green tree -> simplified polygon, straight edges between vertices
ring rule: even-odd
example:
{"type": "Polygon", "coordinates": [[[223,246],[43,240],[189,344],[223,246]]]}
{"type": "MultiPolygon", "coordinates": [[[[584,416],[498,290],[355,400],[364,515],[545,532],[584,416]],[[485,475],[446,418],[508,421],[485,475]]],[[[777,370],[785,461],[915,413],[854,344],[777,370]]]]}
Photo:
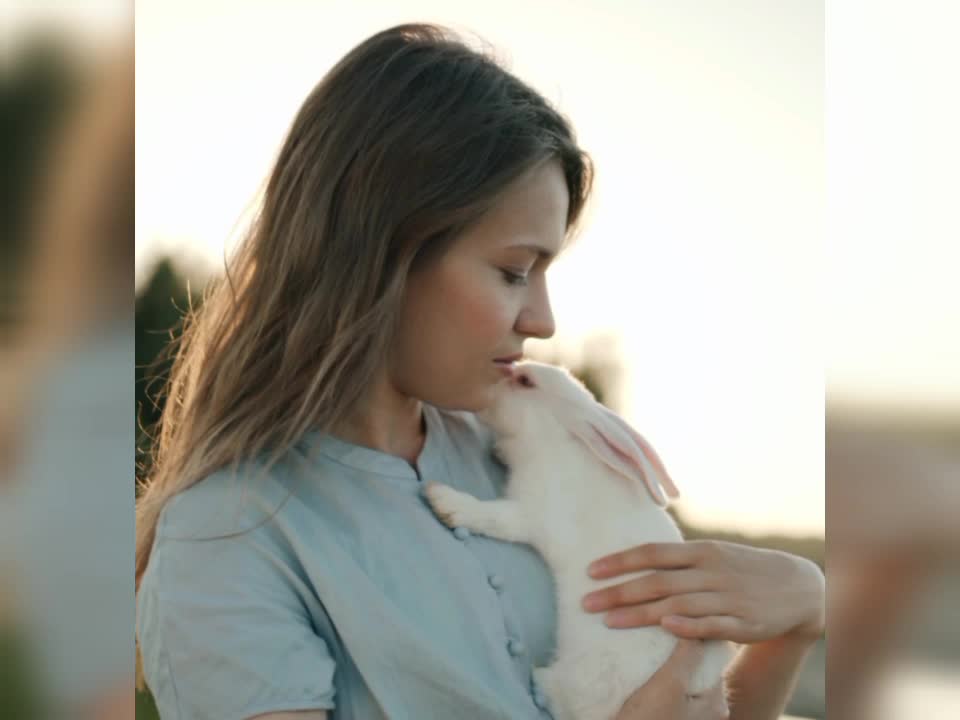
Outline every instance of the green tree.
{"type": "Polygon", "coordinates": [[[155,426],[161,415],[165,402],[163,393],[172,363],[171,343],[179,339],[183,317],[189,307],[198,308],[202,302],[203,286],[195,287],[177,267],[171,258],[163,258],[156,265],[149,279],[136,297],[135,318],[136,327],[135,372],[135,389],[137,428],[137,460],[145,471],[155,426]]]}

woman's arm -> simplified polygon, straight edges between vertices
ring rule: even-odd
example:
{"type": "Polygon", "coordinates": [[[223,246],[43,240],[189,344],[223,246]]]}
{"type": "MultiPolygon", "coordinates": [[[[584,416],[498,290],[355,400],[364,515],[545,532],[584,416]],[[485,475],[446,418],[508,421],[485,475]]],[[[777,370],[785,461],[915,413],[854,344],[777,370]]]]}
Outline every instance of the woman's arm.
{"type": "MultiPolygon", "coordinates": [[[[783,559],[797,561],[793,572],[778,574],[783,583],[792,583],[794,589],[780,601],[778,610],[757,608],[752,613],[757,628],[770,627],[770,620],[762,620],[765,616],[775,620],[777,630],[786,627],[780,613],[786,606],[793,606],[792,617],[805,617],[804,621],[784,634],[771,636],[771,630],[760,630],[738,636],[735,630],[728,639],[751,643],[742,648],[725,674],[731,720],[775,720],[781,716],[795,688],[800,671],[808,654],[825,630],[825,576],[815,564],[787,554],[783,559]]],[[[773,572],[773,565],[768,565],[769,583],[777,582],[778,573],[773,572]]],[[[702,635],[717,637],[723,636],[719,629],[711,634],[704,625],[702,635]]]]}
{"type": "Polygon", "coordinates": [[[775,720],[781,716],[792,694],[803,662],[814,643],[811,639],[788,636],[745,646],[733,661],[726,674],[727,694],[731,720],[775,720]]]}
{"type": "Polygon", "coordinates": [[[664,665],[642,686],[628,698],[616,716],[616,720],[729,720],[727,703],[720,683],[712,690],[695,697],[689,694],[691,680],[704,655],[703,642],[681,639],[664,665]]]}

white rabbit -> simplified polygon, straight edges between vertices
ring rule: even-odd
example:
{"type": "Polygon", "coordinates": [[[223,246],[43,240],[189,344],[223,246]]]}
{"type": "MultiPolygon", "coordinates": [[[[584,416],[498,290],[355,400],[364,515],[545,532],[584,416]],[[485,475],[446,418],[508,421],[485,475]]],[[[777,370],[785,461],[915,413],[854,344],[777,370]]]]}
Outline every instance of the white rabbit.
{"type": "MultiPolygon", "coordinates": [[[[612,720],[628,697],[651,677],[670,655],[678,639],[659,626],[612,630],[603,623],[603,613],[587,613],[581,606],[582,596],[603,584],[587,575],[586,569],[591,560],[647,542],[682,542],[681,532],[664,508],[668,502],[660,485],[674,498],[679,494],[653,448],[622,419],[595,401],[591,393],[564,368],[528,361],[516,365],[513,377],[497,386],[492,404],[477,416],[496,433],[495,453],[511,469],[505,498],[485,502],[443,484],[431,483],[424,490],[435,513],[448,527],[464,526],[483,535],[534,546],[551,569],[556,583],[558,618],[556,654],[551,666],[534,669],[535,682],[547,697],[555,720],[612,720]]],[[[731,643],[706,640],[705,657],[692,680],[690,694],[695,696],[717,685],[734,652],[731,643]]],[[[607,586],[650,572],[646,571],[606,581],[607,586]]]]}

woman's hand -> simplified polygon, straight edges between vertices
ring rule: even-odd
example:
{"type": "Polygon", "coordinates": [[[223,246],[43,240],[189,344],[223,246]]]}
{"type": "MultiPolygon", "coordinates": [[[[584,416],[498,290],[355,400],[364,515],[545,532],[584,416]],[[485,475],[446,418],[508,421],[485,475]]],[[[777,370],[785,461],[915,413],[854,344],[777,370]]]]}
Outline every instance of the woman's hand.
{"type": "Polygon", "coordinates": [[[814,641],[823,632],[825,624],[825,579],[819,567],[810,561],[787,553],[720,541],[692,541],[688,542],[644,544],[597,560],[589,567],[591,578],[602,579],[638,571],[653,571],[643,576],[588,594],[584,599],[584,608],[589,612],[613,610],[604,617],[609,627],[626,628],[659,624],[678,637],[727,640],[739,643],[754,643],[789,635],[814,641]]]}
{"type": "Polygon", "coordinates": [[[614,720],[727,720],[728,710],[723,688],[719,684],[711,690],[698,696],[690,696],[689,683],[703,656],[703,643],[695,640],[680,640],[669,659],[649,680],[628,698],[614,720]]]}

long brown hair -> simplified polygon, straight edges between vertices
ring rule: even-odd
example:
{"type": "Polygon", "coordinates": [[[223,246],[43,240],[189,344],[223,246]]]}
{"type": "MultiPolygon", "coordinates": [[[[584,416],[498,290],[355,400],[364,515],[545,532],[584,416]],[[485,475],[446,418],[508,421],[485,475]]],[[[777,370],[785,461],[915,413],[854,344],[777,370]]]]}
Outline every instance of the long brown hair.
{"type": "Polygon", "coordinates": [[[137,504],[136,588],[148,564],[159,515],[167,500],[215,471],[271,451],[268,467],[308,429],[332,430],[372,384],[393,341],[397,316],[409,271],[434,255],[488,209],[511,181],[547,158],[560,159],[569,189],[568,230],[573,230],[589,195],[593,172],[589,158],[577,145],[570,124],[536,91],[443,27],[408,23],[377,33],[349,52],[308,95],[293,122],[267,182],[259,211],[228,265],[224,278],[210,285],[198,310],[188,310],[165,391],[166,399],[148,473],[137,504]]]}

